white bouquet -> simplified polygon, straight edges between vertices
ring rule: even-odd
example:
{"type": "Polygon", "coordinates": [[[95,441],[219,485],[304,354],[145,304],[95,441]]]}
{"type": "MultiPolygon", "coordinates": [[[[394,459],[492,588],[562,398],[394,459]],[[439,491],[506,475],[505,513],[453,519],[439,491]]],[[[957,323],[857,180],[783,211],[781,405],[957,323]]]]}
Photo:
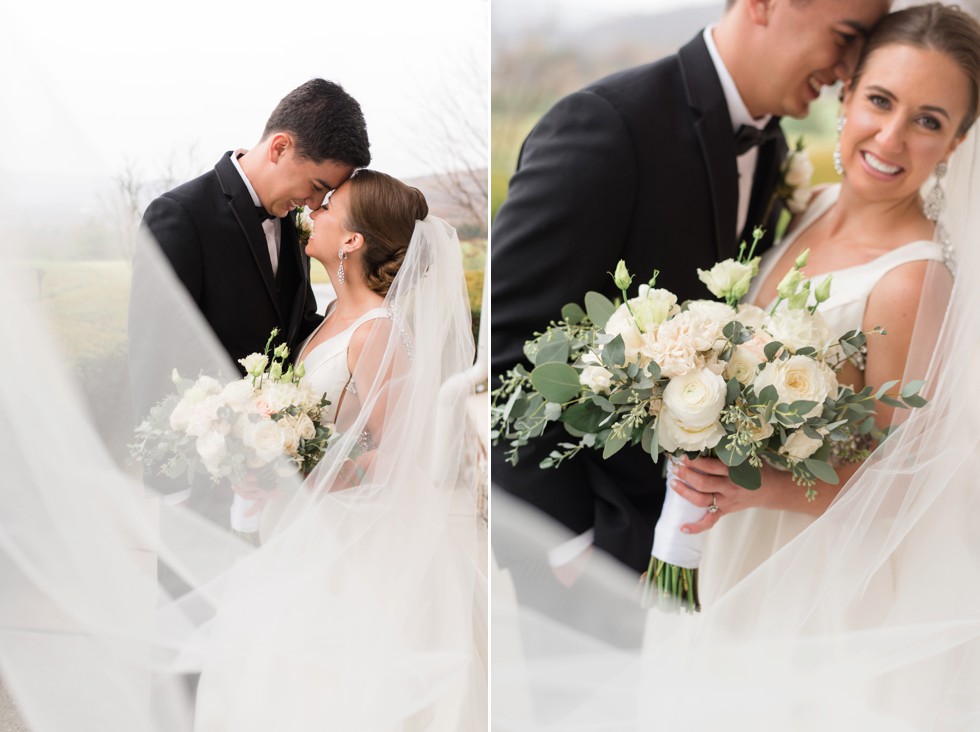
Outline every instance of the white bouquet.
{"type": "MultiPolygon", "coordinates": [[[[816,481],[839,482],[833,464],[861,460],[868,454],[867,444],[884,438],[873,417],[877,400],[898,407],[922,407],[921,382],[911,383],[894,396],[885,395],[895,382],[857,392],[837,381],[837,373],[867,342],[863,331],[833,334],[816,308],[829,297],[831,277],[814,287],[802,272],[808,253],[801,255],[779,285],[777,302],[769,311],[740,303],[759,267],[752,253],[762,234],[759,229],[747,254],[744,242],[738,256],[697,274],[719,301],[697,300],[679,304],[674,293],[655,287],[657,274],[632,297],[627,296],[633,279],[622,261],[613,277],[624,298],[618,306],[597,292],[586,293],[584,308],[571,304],[562,309],[562,319],[525,344],[525,354],[534,366],[530,372],[520,364],[501,377],[501,386],[492,393],[491,439],[509,443],[508,460],[517,463],[520,448],[543,433],[549,423],[560,422],[573,441],[561,442],[540,465],[554,467],[586,448],[601,450],[605,459],[627,446],[639,446],[657,462],[660,455],[714,455],[728,466],[730,480],[748,490],[760,487],[762,460],[788,471],[812,500],[816,481]]],[[[691,609],[697,609],[696,571],[700,553],[700,536],[682,535],[679,526],[698,519],[705,512],[669,491],[657,529],[647,583],[655,583],[662,597],[683,598],[691,609]]]]}

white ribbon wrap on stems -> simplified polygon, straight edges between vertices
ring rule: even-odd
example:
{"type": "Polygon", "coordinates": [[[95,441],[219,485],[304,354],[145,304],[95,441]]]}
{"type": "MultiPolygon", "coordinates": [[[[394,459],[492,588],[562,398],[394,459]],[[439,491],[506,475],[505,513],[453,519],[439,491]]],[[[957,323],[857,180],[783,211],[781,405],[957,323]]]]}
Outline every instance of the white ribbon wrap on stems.
{"type": "Polygon", "coordinates": [[[245,498],[236,493],[233,497],[233,502],[230,509],[230,525],[236,531],[244,533],[253,533],[259,531],[261,516],[261,511],[256,512],[254,515],[248,516],[246,515],[254,506],[257,500],[245,498]]]}
{"type": "Polygon", "coordinates": [[[651,554],[663,562],[686,569],[698,568],[702,552],[703,534],[685,534],[680,531],[681,526],[699,521],[706,513],[705,508],[696,506],[670,488],[668,484],[661,514],[656,526],[651,554]]]}

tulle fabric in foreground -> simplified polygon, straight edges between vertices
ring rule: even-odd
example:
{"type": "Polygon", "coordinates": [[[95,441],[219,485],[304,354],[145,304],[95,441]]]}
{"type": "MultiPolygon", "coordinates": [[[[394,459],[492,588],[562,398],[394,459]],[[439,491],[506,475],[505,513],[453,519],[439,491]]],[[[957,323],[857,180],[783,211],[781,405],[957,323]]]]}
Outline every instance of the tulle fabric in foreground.
{"type": "MultiPolygon", "coordinates": [[[[942,272],[931,273],[918,318],[906,376],[928,374],[930,406],[913,412],[845,487],[828,512],[694,617],[651,611],[644,617],[637,604],[604,601],[603,592],[623,599],[635,594],[635,579],[593,557],[585,581],[605,585],[605,591],[590,593],[589,608],[575,607],[576,628],[584,612],[592,614],[595,628],[645,624],[642,644],[623,649],[571,627],[571,612],[545,615],[531,608],[547,605],[538,599],[514,601],[505,572],[494,574],[493,621],[493,716],[495,730],[713,730],[972,730],[980,728],[980,494],[980,387],[976,376],[980,350],[980,210],[970,204],[980,199],[980,174],[975,131],[953,158],[946,188],[950,202],[943,220],[955,249],[956,281],[947,311],[942,272]]],[[[506,541],[509,556],[558,544],[552,528],[522,505],[494,494],[494,548],[506,541]]]]}
{"type": "MultiPolygon", "coordinates": [[[[126,370],[102,375],[94,395],[80,390],[54,335],[60,325],[42,312],[44,303],[18,293],[18,262],[5,262],[0,274],[0,306],[6,315],[0,322],[0,342],[6,363],[23,365],[0,385],[0,441],[4,454],[0,512],[0,675],[33,732],[73,729],[134,731],[225,730],[477,730],[486,728],[486,579],[475,500],[474,435],[465,414],[472,387],[473,344],[458,239],[446,222],[430,217],[418,223],[404,263],[385,301],[392,318],[377,320],[355,370],[358,394],[344,398],[336,421],[342,432],[308,480],[281,483],[263,515],[261,548],[252,547],[228,530],[227,510],[172,505],[144,487],[139,468],[125,460],[133,422],[131,404],[151,402],[160,394],[129,394],[126,370]],[[373,439],[370,464],[360,485],[348,486],[337,474],[364,431],[373,439]]],[[[151,244],[143,241],[145,313],[156,313],[159,367],[179,366],[186,377],[202,371],[226,380],[239,377],[151,244]]]]}

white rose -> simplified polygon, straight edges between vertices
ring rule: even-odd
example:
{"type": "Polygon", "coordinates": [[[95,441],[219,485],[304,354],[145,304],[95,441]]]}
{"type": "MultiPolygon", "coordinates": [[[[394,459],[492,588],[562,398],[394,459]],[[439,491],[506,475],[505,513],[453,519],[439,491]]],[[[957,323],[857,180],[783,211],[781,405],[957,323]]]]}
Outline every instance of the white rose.
{"type": "Polygon", "coordinates": [[[198,437],[195,444],[196,450],[208,470],[214,474],[220,463],[227,454],[227,449],[225,438],[221,435],[217,433],[211,432],[198,437]]]}
{"type": "Polygon", "coordinates": [[[302,414],[297,417],[295,426],[297,435],[304,440],[308,440],[313,439],[316,435],[316,426],[307,414],[302,414]]]}
{"type": "Polygon", "coordinates": [[[641,355],[647,359],[655,361],[660,366],[662,374],[669,378],[682,375],[701,368],[705,365],[705,353],[711,350],[722,335],[722,324],[695,312],[684,311],[660,326],[655,333],[645,336],[641,355]]]}
{"type": "Polygon", "coordinates": [[[631,314],[624,303],[610,317],[603,329],[610,336],[621,336],[625,346],[625,356],[627,364],[637,362],[639,352],[643,345],[643,340],[631,314]]]}
{"type": "Polygon", "coordinates": [[[663,411],[670,413],[672,417],[684,427],[693,430],[702,430],[718,420],[725,403],[727,389],[725,379],[707,369],[700,369],[684,375],[672,378],[663,392],[663,411]]]}
{"type": "Polygon", "coordinates": [[[638,286],[638,297],[628,300],[637,324],[641,332],[650,332],[657,326],[679,311],[676,296],[667,290],[659,288],[652,288],[645,284],[638,286]]]}
{"type": "Polygon", "coordinates": [[[582,385],[596,394],[606,394],[610,393],[613,377],[612,373],[603,367],[596,365],[587,365],[580,374],[579,380],[582,385]]]}
{"type": "Polygon", "coordinates": [[[705,300],[690,301],[687,305],[687,311],[696,313],[714,321],[719,322],[722,326],[736,319],[735,309],[722,302],[705,300]]]}
{"type": "Polygon", "coordinates": [[[731,259],[715,264],[710,271],[697,269],[699,279],[706,285],[711,293],[717,297],[723,299],[731,298],[737,300],[744,296],[748,291],[752,277],[758,272],[758,257],[749,263],[743,264],[731,259]]]}
{"type": "Polygon", "coordinates": [[[763,422],[758,426],[754,426],[748,431],[754,443],[767,439],[772,436],[775,430],[772,424],[768,422],[763,422]]]}
{"type": "Polygon", "coordinates": [[[798,214],[806,210],[811,196],[811,192],[809,188],[797,188],[786,200],[786,205],[791,213],[798,214]]]}
{"type": "Polygon", "coordinates": [[[784,182],[787,186],[798,190],[808,188],[810,185],[814,170],[813,166],[806,151],[800,150],[793,153],[789,158],[787,168],[784,174],[784,182]]]}
{"type": "Polygon", "coordinates": [[[237,411],[243,409],[252,402],[253,389],[250,378],[245,378],[228,383],[222,390],[221,397],[228,406],[237,411]]]}
{"type": "Polygon", "coordinates": [[[818,312],[810,313],[807,309],[792,310],[780,307],[766,322],[765,329],[773,339],[782,343],[793,352],[805,347],[813,347],[819,352],[823,352],[830,344],[833,339],[831,332],[822,315],[818,312]]]}
{"type": "Polygon", "coordinates": [[[663,408],[658,417],[659,433],[659,444],[668,452],[674,452],[680,449],[686,451],[698,452],[715,447],[726,434],[724,427],[717,421],[699,429],[689,427],[679,422],[673,414],[667,409],[663,408]]]}
{"type": "Polygon", "coordinates": [[[758,353],[755,349],[739,345],[734,350],[723,372],[725,379],[735,379],[744,385],[752,383],[758,373],[758,366],[766,360],[764,356],[758,353]]]}
{"type": "Polygon", "coordinates": [[[823,441],[819,439],[814,439],[806,435],[802,429],[792,432],[784,444],[780,447],[779,452],[794,460],[803,460],[810,457],[823,445],[823,441]]]}
{"type": "Polygon", "coordinates": [[[799,400],[814,401],[817,405],[803,416],[807,418],[821,415],[824,401],[828,396],[836,396],[838,388],[837,378],[832,369],[824,363],[806,356],[792,356],[782,362],[778,360],[768,364],[756,378],[755,387],[757,394],[770,385],[775,387],[778,394],[779,402],[788,404],[799,400]]]}
{"type": "Polygon", "coordinates": [[[250,421],[243,430],[242,441],[254,454],[254,460],[249,461],[250,467],[259,467],[268,463],[283,453],[284,443],[282,432],[274,421],[265,419],[256,421],[250,421]]]}
{"type": "Polygon", "coordinates": [[[292,456],[297,454],[298,451],[300,438],[294,420],[290,418],[279,419],[276,423],[280,431],[282,439],[282,448],[285,453],[292,456]]]}
{"type": "Polygon", "coordinates": [[[263,389],[263,394],[272,412],[278,412],[291,406],[297,405],[301,405],[303,401],[303,396],[298,388],[293,383],[287,382],[275,382],[266,384],[263,389]]]}
{"type": "Polygon", "coordinates": [[[207,397],[202,401],[192,406],[188,414],[184,431],[191,436],[198,437],[214,430],[218,409],[224,404],[219,396],[213,395],[207,397]]]}

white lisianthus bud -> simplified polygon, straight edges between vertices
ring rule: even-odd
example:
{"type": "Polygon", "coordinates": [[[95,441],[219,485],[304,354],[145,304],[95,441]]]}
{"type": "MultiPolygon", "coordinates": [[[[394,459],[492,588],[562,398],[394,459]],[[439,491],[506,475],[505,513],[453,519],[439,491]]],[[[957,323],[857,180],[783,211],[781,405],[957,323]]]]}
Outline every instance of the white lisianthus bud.
{"type": "Polygon", "coordinates": [[[262,354],[254,353],[238,360],[248,374],[254,377],[258,377],[262,375],[268,363],[268,357],[262,354]]]}
{"type": "Polygon", "coordinates": [[[822,440],[812,438],[806,435],[802,429],[792,432],[787,438],[786,441],[779,449],[779,453],[785,455],[791,459],[797,461],[806,459],[812,456],[823,444],[822,440]]]}
{"type": "Polygon", "coordinates": [[[780,298],[787,299],[795,294],[803,280],[803,276],[798,269],[794,268],[789,271],[780,282],[777,288],[777,293],[780,298]]]}
{"type": "Polygon", "coordinates": [[[616,287],[622,290],[628,290],[632,282],[632,277],[627,268],[624,260],[619,260],[615,272],[613,276],[616,287]]]}
{"type": "Polygon", "coordinates": [[[795,261],[795,265],[797,269],[801,269],[805,267],[808,261],[808,257],[810,252],[809,248],[807,248],[797,257],[795,261]]]}
{"type": "Polygon", "coordinates": [[[747,263],[740,263],[732,259],[728,259],[716,264],[708,271],[697,269],[698,277],[715,297],[731,301],[736,301],[740,299],[748,292],[752,278],[756,274],[758,266],[758,257],[747,263]]]}
{"type": "Polygon", "coordinates": [[[289,354],[289,347],[285,344],[281,344],[275,348],[273,353],[274,357],[281,359],[287,358],[289,354]]]}
{"type": "Polygon", "coordinates": [[[270,377],[273,381],[277,381],[281,380],[283,372],[281,362],[276,361],[271,364],[270,371],[270,377]]]}
{"type": "Polygon", "coordinates": [[[830,296],[832,275],[828,275],[815,289],[814,292],[815,299],[818,304],[826,301],[830,296]]]}
{"type": "Polygon", "coordinates": [[[799,310],[806,307],[810,294],[810,288],[811,284],[809,280],[808,280],[803,283],[803,287],[787,299],[787,307],[792,310],[799,310]]]}
{"type": "Polygon", "coordinates": [[[305,363],[301,362],[295,366],[294,371],[295,378],[300,381],[305,375],[306,371],[305,367],[305,363]]]}

